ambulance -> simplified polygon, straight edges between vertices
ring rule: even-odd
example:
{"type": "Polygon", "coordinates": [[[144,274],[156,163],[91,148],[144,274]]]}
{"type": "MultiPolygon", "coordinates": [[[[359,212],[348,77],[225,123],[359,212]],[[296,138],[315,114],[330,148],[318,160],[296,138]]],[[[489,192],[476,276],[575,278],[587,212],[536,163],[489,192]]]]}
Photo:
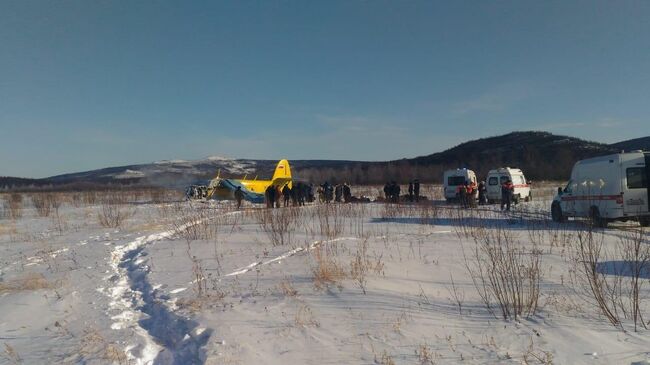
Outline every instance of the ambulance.
{"type": "Polygon", "coordinates": [[[639,222],[644,228],[650,225],[650,194],[648,182],[650,178],[650,152],[634,151],[581,160],[577,162],[573,167],[570,180],[564,188],[559,188],[551,206],[552,219],[557,222],[564,222],[569,217],[582,217],[590,219],[593,224],[598,227],[606,227],[609,222],[634,220],[639,222]]]}
{"type": "Polygon", "coordinates": [[[456,199],[457,189],[458,185],[463,185],[466,181],[470,182],[477,183],[477,180],[475,172],[469,169],[465,168],[445,171],[443,175],[444,194],[446,201],[452,201],[456,199]]]}
{"type": "Polygon", "coordinates": [[[522,200],[527,201],[533,200],[532,198],[530,186],[521,170],[516,168],[504,167],[489,171],[486,182],[487,196],[488,202],[491,203],[500,202],[501,198],[501,185],[509,180],[511,181],[514,187],[513,200],[516,203],[522,200]]]}

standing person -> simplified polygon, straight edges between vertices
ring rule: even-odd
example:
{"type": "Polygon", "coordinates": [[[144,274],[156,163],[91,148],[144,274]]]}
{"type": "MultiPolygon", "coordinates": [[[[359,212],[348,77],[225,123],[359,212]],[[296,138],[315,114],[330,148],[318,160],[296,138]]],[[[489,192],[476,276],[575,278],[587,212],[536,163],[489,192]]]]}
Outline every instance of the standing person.
{"type": "Polygon", "coordinates": [[[303,184],[301,183],[299,184],[300,188],[298,192],[298,202],[299,206],[304,206],[309,193],[308,192],[309,188],[307,184],[303,184]]]}
{"type": "Polygon", "coordinates": [[[503,185],[502,183],[501,192],[501,210],[505,209],[504,208],[504,204],[506,207],[506,211],[509,211],[511,206],[512,199],[514,191],[514,187],[511,180],[507,180],[503,185]]]}
{"type": "Polygon", "coordinates": [[[401,191],[400,185],[394,181],[392,182],[393,186],[393,199],[395,203],[399,203],[399,202],[401,191]]]}
{"type": "Polygon", "coordinates": [[[265,195],[267,204],[267,208],[272,208],[274,207],[275,199],[275,188],[273,185],[269,185],[266,190],[266,191],[265,195]]]}
{"type": "Polygon", "coordinates": [[[383,190],[384,192],[385,199],[386,201],[390,201],[391,199],[391,187],[390,183],[387,182],[384,186],[383,190]]]}
{"type": "Polygon", "coordinates": [[[237,209],[240,209],[242,204],[243,194],[242,189],[241,191],[241,186],[238,186],[234,193],[235,198],[237,203],[237,209]]]}
{"type": "Polygon", "coordinates": [[[326,194],[326,199],[327,203],[328,203],[332,202],[333,198],[334,191],[334,187],[330,184],[327,185],[326,194]]]}
{"type": "Polygon", "coordinates": [[[352,198],[351,194],[351,190],[350,186],[346,183],[343,186],[343,198],[345,203],[347,203],[351,202],[351,198],[352,198]]]}
{"type": "Polygon", "coordinates": [[[467,186],[467,192],[468,206],[472,208],[476,206],[477,198],[477,186],[475,182],[471,180],[467,186]]]}
{"type": "Polygon", "coordinates": [[[415,179],[413,184],[414,188],[415,200],[417,202],[419,202],[420,192],[420,184],[418,179],[415,179]]]}
{"type": "Polygon", "coordinates": [[[461,207],[466,207],[466,186],[466,182],[457,186],[457,197],[459,201],[461,207]]]}
{"type": "Polygon", "coordinates": [[[280,186],[281,185],[279,185],[275,187],[275,207],[280,208],[281,206],[280,202],[282,194],[282,192],[280,186]]]}
{"type": "Polygon", "coordinates": [[[309,202],[311,203],[315,201],[314,191],[314,187],[313,183],[309,183],[311,184],[305,186],[305,199],[309,202]]]}
{"type": "Polygon", "coordinates": [[[323,193],[324,201],[325,203],[329,203],[332,199],[332,195],[331,190],[332,192],[332,187],[326,180],[321,186],[323,193]]]}
{"type": "Polygon", "coordinates": [[[414,192],[414,185],[412,180],[410,181],[409,182],[408,191],[409,201],[412,202],[413,202],[414,192]]]}
{"type": "Polygon", "coordinates": [[[290,202],[291,196],[291,188],[289,188],[288,184],[283,187],[282,192],[284,203],[284,207],[288,207],[290,202]]]}
{"type": "Polygon", "coordinates": [[[485,205],[487,202],[487,195],[486,197],[487,190],[486,186],[485,181],[481,181],[478,186],[478,201],[479,205],[485,205]]]}
{"type": "Polygon", "coordinates": [[[342,192],[342,186],[341,184],[337,184],[335,187],[335,201],[337,202],[341,202],[342,192]]]}
{"type": "Polygon", "coordinates": [[[295,183],[297,184],[293,184],[293,186],[291,190],[291,197],[292,205],[294,206],[298,206],[299,204],[299,197],[301,194],[302,188],[301,183],[295,183]]]}

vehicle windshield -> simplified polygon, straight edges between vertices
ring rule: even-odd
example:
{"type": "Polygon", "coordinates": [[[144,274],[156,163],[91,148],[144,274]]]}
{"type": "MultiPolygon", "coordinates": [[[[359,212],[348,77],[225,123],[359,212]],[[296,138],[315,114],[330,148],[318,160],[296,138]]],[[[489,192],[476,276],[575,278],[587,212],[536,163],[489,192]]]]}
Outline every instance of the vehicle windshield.
{"type": "Polygon", "coordinates": [[[449,178],[448,176],[447,185],[449,186],[453,186],[462,185],[465,183],[466,179],[464,176],[450,176],[449,178]]]}

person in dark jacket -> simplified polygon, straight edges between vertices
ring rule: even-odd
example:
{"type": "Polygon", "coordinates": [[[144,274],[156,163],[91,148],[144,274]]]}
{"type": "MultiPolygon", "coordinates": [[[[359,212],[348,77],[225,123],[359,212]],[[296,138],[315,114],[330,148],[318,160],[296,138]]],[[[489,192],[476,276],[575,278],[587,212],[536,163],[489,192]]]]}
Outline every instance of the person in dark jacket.
{"type": "Polygon", "coordinates": [[[291,191],[292,189],[287,184],[282,188],[282,192],[284,203],[284,207],[288,207],[290,202],[291,196],[291,191]]]}
{"type": "Polygon", "coordinates": [[[486,186],[485,181],[481,181],[478,186],[478,201],[479,205],[483,205],[487,204],[487,190],[486,186]]]}
{"type": "Polygon", "coordinates": [[[243,194],[242,189],[241,191],[241,186],[238,186],[234,193],[234,196],[236,200],[237,204],[237,209],[240,209],[242,204],[243,194]]]}
{"type": "Polygon", "coordinates": [[[414,186],[413,181],[409,181],[408,191],[409,201],[412,202],[414,201],[414,186]]]}
{"type": "Polygon", "coordinates": [[[273,208],[275,203],[275,188],[273,185],[269,185],[266,190],[265,192],[265,196],[267,205],[267,208],[273,208]]]}
{"type": "Polygon", "coordinates": [[[386,201],[390,201],[391,199],[391,187],[390,183],[387,182],[384,186],[383,190],[384,192],[385,199],[386,201]]]}
{"type": "Polygon", "coordinates": [[[467,187],[467,182],[464,182],[466,183],[457,186],[457,198],[460,204],[460,206],[464,208],[467,207],[467,203],[466,194],[467,190],[466,185],[467,187]]]}
{"type": "Polygon", "coordinates": [[[419,202],[420,194],[420,183],[418,179],[415,179],[413,183],[413,184],[415,199],[416,202],[419,202]]]}
{"type": "Polygon", "coordinates": [[[342,186],[341,184],[337,184],[335,187],[335,201],[337,202],[341,202],[342,194],[342,186]]]}
{"type": "Polygon", "coordinates": [[[393,202],[395,203],[399,203],[399,201],[401,190],[400,185],[395,182],[397,181],[393,181],[392,184],[393,202]]]}
{"type": "Polygon", "coordinates": [[[343,186],[343,199],[345,203],[347,203],[351,202],[352,195],[351,194],[351,189],[350,187],[346,182],[343,186]]]}
{"type": "Polygon", "coordinates": [[[511,180],[507,180],[501,187],[501,210],[503,210],[505,205],[507,211],[509,211],[511,206],[513,196],[514,192],[514,187],[511,180]]]}

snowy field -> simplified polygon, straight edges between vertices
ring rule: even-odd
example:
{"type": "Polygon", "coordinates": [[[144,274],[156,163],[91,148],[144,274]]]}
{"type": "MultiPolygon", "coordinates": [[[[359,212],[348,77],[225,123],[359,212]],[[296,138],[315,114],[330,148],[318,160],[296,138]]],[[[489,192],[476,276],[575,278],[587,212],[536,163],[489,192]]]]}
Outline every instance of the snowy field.
{"type": "MultiPolygon", "coordinates": [[[[250,205],[236,211],[230,202],[190,202],[147,194],[75,194],[2,196],[0,212],[0,364],[504,364],[650,364],[650,330],[645,328],[650,318],[650,235],[633,222],[612,224],[606,230],[592,230],[584,222],[552,223],[548,213],[552,189],[534,191],[535,201],[518,205],[508,214],[501,213],[496,205],[464,210],[438,200],[417,204],[332,204],[270,210],[250,205]]],[[[376,188],[353,189],[354,195],[376,196],[376,188]]],[[[439,197],[439,188],[428,188],[426,195],[439,197]]]]}

